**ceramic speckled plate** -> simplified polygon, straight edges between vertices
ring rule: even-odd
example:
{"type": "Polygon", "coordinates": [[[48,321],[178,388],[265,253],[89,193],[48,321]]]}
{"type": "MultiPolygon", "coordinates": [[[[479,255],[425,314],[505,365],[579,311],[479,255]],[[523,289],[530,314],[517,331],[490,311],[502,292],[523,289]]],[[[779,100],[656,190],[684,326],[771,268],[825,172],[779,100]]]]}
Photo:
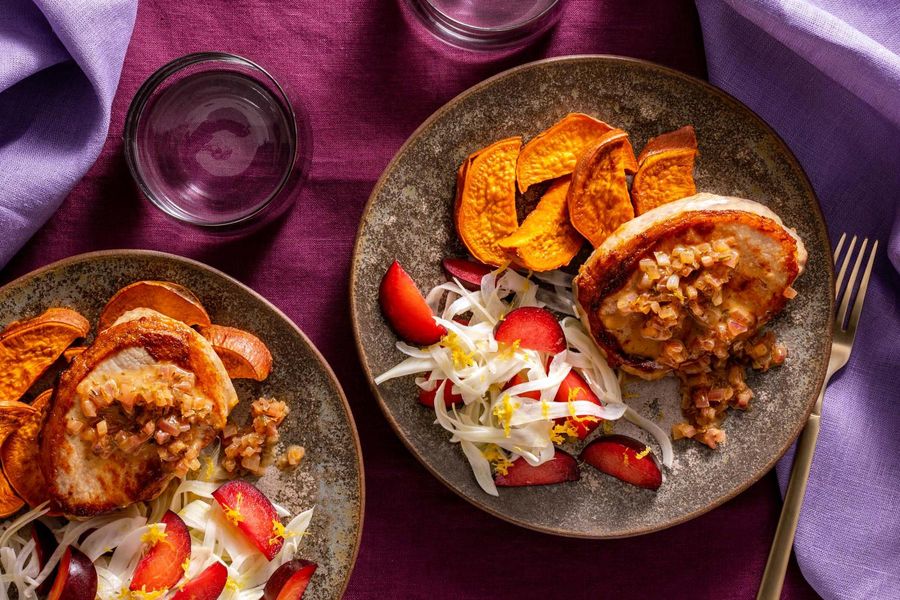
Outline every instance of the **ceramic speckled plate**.
{"type": "MultiPolygon", "coordinates": [[[[87,253],[43,267],[0,288],[0,324],[36,315],[51,306],[73,307],[94,323],[107,299],[121,287],[139,279],[169,280],[188,287],[199,297],[215,323],[247,329],[265,341],[273,356],[273,370],[266,382],[234,381],[241,401],[267,395],[286,401],[292,410],[280,429],[279,453],[290,443],[305,446],[306,454],[301,466],[294,472],[271,468],[256,484],[272,499],[294,513],[316,506],[308,536],[301,547],[301,555],[319,565],[304,598],[321,600],[341,598],[355,562],[362,529],[364,493],[362,458],[356,427],[343,392],[332,371],[308,338],[278,309],[244,285],[222,273],[200,263],[164,253],[134,250],[87,253]]],[[[238,422],[244,422],[248,402],[242,402],[234,412],[238,422]]]]}
{"type": "MultiPolygon", "coordinates": [[[[749,377],[757,396],[747,413],[734,412],[725,422],[728,442],[715,452],[687,439],[675,443],[675,465],[658,493],[631,487],[584,465],[580,482],[553,486],[505,489],[495,498],[480,491],[458,446],[433,422],[434,416],[415,401],[416,388],[411,376],[372,388],[396,433],[430,472],[467,500],[500,518],[545,532],[578,537],[605,538],[642,534],[686,521],[732,498],[772,468],[801,430],[823,380],[830,346],[833,278],[826,231],[814,192],[797,161],[776,134],[747,108],[715,87],[672,70],[641,61],[605,56],[586,56],[546,60],[513,69],[475,86],[448,103],[423,124],[396,155],[376,185],[360,225],[352,266],[351,285],[352,312],[359,351],[370,380],[403,358],[394,347],[396,339],[380,315],[377,298],[379,280],[393,259],[398,259],[424,290],[444,281],[439,261],[445,256],[465,256],[452,225],[451,212],[457,166],[472,152],[498,139],[520,134],[529,139],[569,112],[585,112],[628,131],[637,152],[651,137],[690,123],[696,128],[700,152],[696,172],[698,190],[755,199],[769,206],[803,237],[810,254],[807,270],[794,285],[800,294],[771,325],[792,352],[784,367],[749,377]]],[[[680,418],[679,397],[672,378],[661,381],[628,383],[631,405],[666,428],[680,418]]],[[[650,441],[642,432],[623,422],[616,425],[616,431],[650,441]]]]}

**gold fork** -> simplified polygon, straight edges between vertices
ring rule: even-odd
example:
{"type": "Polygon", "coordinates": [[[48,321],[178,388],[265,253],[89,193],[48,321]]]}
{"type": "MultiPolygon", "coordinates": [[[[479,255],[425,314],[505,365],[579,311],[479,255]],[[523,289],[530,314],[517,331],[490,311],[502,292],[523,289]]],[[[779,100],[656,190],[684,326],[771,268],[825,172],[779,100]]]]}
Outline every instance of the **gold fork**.
{"type": "MultiPolygon", "coordinates": [[[[854,289],[869,241],[867,238],[862,241],[836,316],[832,349],[826,374],[822,388],[805,427],[797,443],[790,480],[785,496],[781,515],[756,600],[779,600],[791,552],[809,476],[819,430],[822,404],[825,390],[833,374],[847,364],[853,345],[878,245],[877,239],[872,243],[863,277],[854,296],[854,289]],[[855,298],[848,320],[847,314],[850,303],[855,298]]],[[[854,253],[857,239],[854,235],[841,264],[836,283],[836,299],[841,298],[843,280],[854,253]]],[[[846,237],[844,232],[834,252],[834,261],[836,266],[846,237]]]]}

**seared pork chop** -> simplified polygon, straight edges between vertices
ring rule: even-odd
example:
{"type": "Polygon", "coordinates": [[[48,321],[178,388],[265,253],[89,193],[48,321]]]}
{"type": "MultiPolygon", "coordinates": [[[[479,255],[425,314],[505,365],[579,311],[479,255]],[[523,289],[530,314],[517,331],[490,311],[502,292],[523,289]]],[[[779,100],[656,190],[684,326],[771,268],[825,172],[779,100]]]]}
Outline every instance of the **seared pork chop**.
{"type": "Polygon", "coordinates": [[[807,255],[802,242],[793,230],[786,228],[779,217],[763,205],[748,200],[705,194],[699,194],[658,207],[622,225],[596,249],[574,280],[574,294],[583,323],[612,365],[645,378],[656,378],[673,371],[707,370],[710,360],[727,358],[736,342],[748,339],[785,306],[794,293],[791,285],[804,268],[807,255]]]}
{"type": "Polygon", "coordinates": [[[224,366],[208,341],[185,324],[147,309],[139,309],[123,315],[114,325],[100,332],[93,344],[80,354],[60,377],[41,436],[42,469],[54,507],[71,516],[92,516],[137,502],[151,500],[160,494],[173,477],[183,477],[188,470],[199,467],[198,454],[225,425],[229,413],[238,400],[224,366]]]}

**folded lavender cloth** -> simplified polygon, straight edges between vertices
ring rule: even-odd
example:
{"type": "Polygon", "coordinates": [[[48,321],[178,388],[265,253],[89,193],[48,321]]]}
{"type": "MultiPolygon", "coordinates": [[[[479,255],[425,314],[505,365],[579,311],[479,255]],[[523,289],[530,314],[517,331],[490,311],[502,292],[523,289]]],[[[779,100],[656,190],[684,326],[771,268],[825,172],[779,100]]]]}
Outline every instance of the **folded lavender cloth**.
{"type": "Polygon", "coordinates": [[[102,148],[109,126],[111,105],[136,16],[137,0],[0,0],[0,267],[4,264],[49,217],[76,183],[92,165],[102,148]]]}
{"type": "MultiPolygon", "coordinates": [[[[849,0],[697,0],[711,81],[737,97],[768,121],[791,147],[809,175],[822,204],[832,241],[843,232],[880,239],[881,246],[850,363],[833,381],[825,397],[820,435],[794,547],[801,569],[810,584],[826,599],[900,598],[900,435],[900,390],[896,378],[900,340],[900,276],[900,155],[900,4],[894,0],[853,1],[849,0]]],[[[777,465],[783,491],[790,475],[791,455],[777,465]]]]}

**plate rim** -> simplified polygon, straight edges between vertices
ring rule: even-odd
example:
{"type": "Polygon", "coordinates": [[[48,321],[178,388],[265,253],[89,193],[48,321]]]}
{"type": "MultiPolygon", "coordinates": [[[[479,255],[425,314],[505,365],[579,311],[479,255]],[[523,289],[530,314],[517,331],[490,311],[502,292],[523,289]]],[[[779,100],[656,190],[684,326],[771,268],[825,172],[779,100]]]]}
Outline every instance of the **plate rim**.
{"type": "MultiPolygon", "coordinates": [[[[803,411],[804,418],[789,436],[787,443],[774,454],[773,458],[738,487],[707,505],[666,523],[644,527],[635,527],[615,535],[580,532],[531,523],[503,513],[484,503],[480,498],[470,497],[426,463],[411,441],[405,436],[382,396],[369,367],[368,357],[361,340],[360,324],[357,318],[357,271],[364,228],[367,223],[371,209],[390,172],[412,143],[429,127],[457,104],[473,94],[519,72],[537,68],[550,63],[575,63],[590,62],[625,63],[681,79],[690,84],[697,85],[718,98],[744,111],[761,126],[784,152],[791,166],[801,174],[801,185],[812,200],[820,237],[830,239],[819,199],[806,172],[783,138],[758,114],[732,95],[708,82],[678,70],[647,60],[611,54],[577,54],[540,59],[512,67],[481,81],[466,89],[438,108],[410,134],[385,167],[372,190],[360,218],[350,262],[350,279],[348,288],[352,325],[357,352],[370,389],[390,426],[406,448],[426,470],[449,489],[472,505],[506,522],[535,531],[568,538],[583,539],[618,539],[638,536],[664,530],[694,519],[730,501],[756,483],[775,466],[797,439],[805,426],[824,382],[828,361],[823,360],[814,379],[818,382],[803,411]]],[[[828,260],[828,275],[830,289],[834,288],[834,261],[828,260]]],[[[833,319],[829,318],[827,337],[829,345],[833,342],[833,319]]],[[[829,314],[834,315],[835,294],[829,294],[829,314]]]]}
{"type": "Polygon", "coordinates": [[[348,571],[337,598],[344,596],[356,566],[361,544],[364,525],[365,509],[365,476],[364,463],[359,433],[347,397],[339,380],[328,362],[314,343],[297,324],[272,302],[245,284],[218,269],[197,260],[167,252],[145,249],[107,249],[76,254],[44,265],[23,274],[0,286],[0,294],[32,277],[73,264],[100,258],[139,256],[161,258],[182,263],[208,272],[238,286],[242,290],[263,303],[292,328],[310,348],[313,355],[324,369],[331,386],[336,393],[350,426],[350,431],[354,444],[354,453],[358,464],[359,508],[358,514],[359,524],[348,571]]]}

